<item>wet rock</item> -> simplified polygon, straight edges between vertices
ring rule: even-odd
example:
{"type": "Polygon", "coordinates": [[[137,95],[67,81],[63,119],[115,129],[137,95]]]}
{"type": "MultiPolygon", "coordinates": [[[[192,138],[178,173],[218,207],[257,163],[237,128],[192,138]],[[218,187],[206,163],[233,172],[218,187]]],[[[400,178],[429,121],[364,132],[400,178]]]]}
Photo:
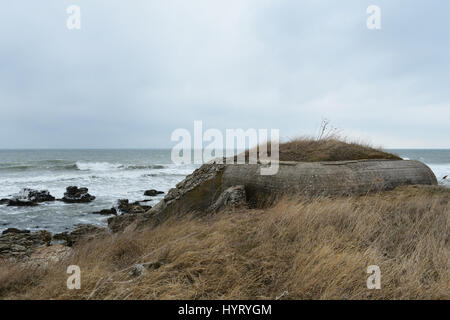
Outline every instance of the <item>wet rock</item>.
{"type": "Polygon", "coordinates": [[[87,203],[92,201],[96,198],[88,193],[88,188],[79,188],[75,186],[71,186],[66,188],[66,193],[65,191],[64,196],[61,200],[67,203],[87,203]]]}
{"type": "Polygon", "coordinates": [[[151,206],[143,205],[141,205],[139,201],[137,201],[133,203],[129,203],[129,199],[120,199],[122,200],[118,200],[118,210],[123,214],[132,214],[143,213],[152,208],[151,206]]]}
{"type": "Polygon", "coordinates": [[[54,240],[60,241],[64,241],[67,246],[72,246],[76,243],[82,239],[92,240],[97,237],[102,235],[107,234],[107,229],[102,227],[98,227],[90,224],[86,224],[84,225],[79,225],[71,232],[64,232],[56,234],[53,237],[54,240]]]}
{"type": "Polygon", "coordinates": [[[53,235],[53,240],[60,241],[65,241],[66,243],[66,245],[71,245],[72,243],[69,244],[69,232],[61,232],[63,233],[58,233],[53,235]]]}
{"type": "Polygon", "coordinates": [[[246,195],[244,186],[234,186],[227,189],[221,194],[213,205],[208,210],[212,212],[217,212],[224,209],[229,208],[235,208],[239,207],[246,206],[247,202],[246,199],[246,195]]]}
{"type": "Polygon", "coordinates": [[[11,228],[4,231],[0,237],[0,257],[12,257],[18,259],[25,259],[31,256],[31,255],[37,248],[49,246],[51,241],[51,234],[45,230],[31,233],[27,230],[20,230],[13,228],[11,228]]]}
{"type": "Polygon", "coordinates": [[[2,232],[2,236],[3,235],[10,233],[12,233],[21,234],[19,233],[25,234],[29,234],[30,232],[30,230],[22,230],[15,228],[9,228],[5,230],[2,232]]]}
{"type": "Polygon", "coordinates": [[[151,190],[146,190],[144,193],[145,196],[156,196],[160,194],[164,194],[164,192],[163,191],[159,191],[154,189],[149,189],[151,190]]]}
{"type": "Polygon", "coordinates": [[[137,210],[137,211],[141,212],[141,208],[143,211],[144,212],[152,208],[152,206],[148,205],[143,205],[139,202],[141,201],[137,201],[131,204],[132,208],[132,212],[137,210]]]}
{"type": "Polygon", "coordinates": [[[117,210],[114,208],[110,208],[112,209],[105,209],[95,212],[93,212],[93,214],[104,215],[117,215],[117,210]]]}
{"type": "Polygon", "coordinates": [[[13,196],[9,199],[1,199],[0,204],[5,204],[9,206],[34,206],[40,203],[49,201],[53,201],[56,199],[46,190],[36,190],[25,188],[19,193],[13,196]]]}
{"type": "Polygon", "coordinates": [[[129,207],[129,200],[127,199],[122,199],[118,200],[118,208],[121,213],[126,213],[129,207]]]}
{"type": "Polygon", "coordinates": [[[50,194],[48,190],[35,190],[27,188],[23,189],[22,194],[29,200],[33,202],[39,203],[53,201],[55,200],[55,197],[54,197],[50,194]]]}
{"type": "Polygon", "coordinates": [[[28,206],[36,206],[37,204],[38,203],[25,199],[10,199],[7,204],[7,206],[15,206],[19,207],[28,206]]]}

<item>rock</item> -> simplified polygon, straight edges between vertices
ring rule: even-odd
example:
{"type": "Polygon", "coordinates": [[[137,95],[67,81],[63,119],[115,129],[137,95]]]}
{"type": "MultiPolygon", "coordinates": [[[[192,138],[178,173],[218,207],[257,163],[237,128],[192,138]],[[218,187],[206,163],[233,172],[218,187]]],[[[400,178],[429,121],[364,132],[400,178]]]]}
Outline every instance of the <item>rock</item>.
{"type": "Polygon", "coordinates": [[[119,200],[118,201],[118,208],[121,213],[126,213],[128,211],[129,205],[129,200],[127,199],[121,199],[119,200]]]}
{"type": "Polygon", "coordinates": [[[105,209],[95,212],[93,212],[93,214],[104,215],[117,215],[117,210],[114,208],[110,208],[112,209],[105,209]]]}
{"type": "Polygon", "coordinates": [[[138,277],[145,273],[148,270],[155,270],[160,268],[163,264],[162,262],[158,261],[152,261],[154,262],[150,262],[141,264],[137,264],[133,266],[129,273],[130,276],[134,277],[138,277]]]}
{"type": "Polygon", "coordinates": [[[35,190],[27,188],[23,189],[22,194],[26,196],[27,199],[33,202],[41,203],[44,202],[53,201],[56,199],[49,192],[48,190],[35,190]]]}
{"type": "Polygon", "coordinates": [[[152,208],[152,206],[147,205],[143,205],[139,202],[141,201],[137,201],[131,204],[132,208],[131,207],[132,212],[138,210],[136,211],[143,212],[144,212],[152,208]]]}
{"type": "Polygon", "coordinates": [[[210,207],[208,211],[217,212],[226,208],[234,208],[246,206],[247,202],[246,201],[246,195],[244,186],[238,185],[240,186],[234,186],[227,189],[221,194],[214,204],[210,207]]]}
{"type": "Polygon", "coordinates": [[[138,277],[140,276],[146,271],[144,266],[141,264],[137,264],[133,266],[129,273],[130,276],[134,277],[138,277]]]}
{"type": "Polygon", "coordinates": [[[8,232],[3,232],[0,238],[0,257],[13,257],[17,259],[24,259],[30,257],[33,252],[37,249],[41,247],[45,247],[50,245],[51,239],[51,234],[45,230],[31,233],[27,230],[21,230],[10,228],[8,232]]]}
{"type": "Polygon", "coordinates": [[[83,239],[91,240],[99,236],[107,233],[107,229],[102,227],[98,227],[90,224],[83,225],[79,225],[71,232],[66,232],[55,234],[53,237],[54,240],[61,241],[65,241],[66,246],[72,246],[79,241],[83,239]]]}
{"type": "Polygon", "coordinates": [[[124,230],[127,226],[137,219],[137,214],[124,214],[126,215],[121,215],[109,218],[107,221],[108,223],[108,227],[113,233],[124,230]]]}
{"type": "Polygon", "coordinates": [[[38,203],[25,199],[10,199],[7,204],[7,206],[20,206],[18,207],[27,206],[36,206],[37,204],[38,203]]]}
{"type": "Polygon", "coordinates": [[[108,225],[113,232],[121,231],[134,223],[138,226],[149,225],[156,225],[163,222],[168,216],[188,212],[196,212],[200,211],[206,214],[206,209],[209,208],[214,201],[217,193],[217,189],[221,187],[221,175],[226,165],[214,164],[205,164],[188,176],[174,188],[170,189],[161,201],[146,212],[133,215],[127,215],[110,218],[108,221],[108,225]]]}
{"type": "Polygon", "coordinates": [[[49,191],[45,190],[36,190],[25,188],[19,193],[15,195],[9,199],[4,199],[0,200],[0,204],[5,204],[9,206],[34,206],[40,203],[49,201],[53,201],[56,199],[50,195],[49,191]]]}
{"type": "Polygon", "coordinates": [[[164,192],[162,191],[158,191],[154,189],[149,189],[151,190],[146,190],[144,193],[145,196],[156,196],[160,194],[164,194],[164,192]]]}
{"type": "Polygon", "coordinates": [[[118,201],[118,209],[121,214],[115,217],[108,218],[108,225],[109,229],[113,232],[117,232],[124,229],[128,225],[135,220],[138,214],[142,214],[146,212],[152,208],[152,206],[142,205],[137,201],[133,203],[129,203],[129,199],[122,199],[118,201]]]}
{"type": "Polygon", "coordinates": [[[72,245],[72,242],[71,244],[70,239],[69,232],[61,232],[63,233],[58,233],[54,235],[53,236],[53,240],[60,241],[65,241],[66,243],[66,245],[72,245]]]}
{"type": "Polygon", "coordinates": [[[119,211],[123,214],[131,214],[142,213],[152,208],[151,206],[143,205],[141,205],[139,201],[137,201],[133,203],[129,203],[129,199],[120,199],[122,200],[118,200],[118,207],[119,211]]]}
{"type": "Polygon", "coordinates": [[[66,188],[66,193],[65,191],[64,196],[61,200],[67,203],[87,203],[92,201],[96,198],[88,193],[88,188],[79,188],[75,186],[71,186],[66,188]]]}
{"type": "Polygon", "coordinates": [[[24,233],[28,234],[31,232],[28,230],[20,230],[16,228],[9,228],[5,230],[2,233],[2,235],[10,233],[24,233]]]}
{"type": "Polygon", "coordinates": [[[54,234],[52,238],[53,240],[60,241],[65,241],[67,246],[72,244],[70,240],[70,235],[69,237],[70,232],[66,231],[63,232],[54,234]]]}
{"type": "Polygon", "coordinates": [[[73,250],[72,248],[59,244],[46,247],[41,247],[35,250],[32,254],[30,258],[27,263],[35,267],[42,267],[44,268],[51,264],[57,263],[69,257],[73,250]]]}

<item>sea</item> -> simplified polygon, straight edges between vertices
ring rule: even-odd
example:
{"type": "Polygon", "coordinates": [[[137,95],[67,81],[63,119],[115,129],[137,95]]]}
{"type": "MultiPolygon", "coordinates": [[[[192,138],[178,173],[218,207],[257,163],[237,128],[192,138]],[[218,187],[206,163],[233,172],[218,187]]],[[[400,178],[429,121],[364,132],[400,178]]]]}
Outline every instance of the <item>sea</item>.
{"type": "MultiPolygon", "coordinates": [[[[78,224],[92,224],[102,226],[106,226],[108,217],[94,214],[92,212],[114,207],[119,199],[127,199],[131,201],[152,200],[146,204],[154,205],[163,198],[164,194],[154,197],[144,197],[144,190],[155,189],[166,192],[200,166],[192,164],[178,165],[171,162],[171,149],[147,150],[90,150],[0,150],[0,198],[7,198],[18,193],[25,187],[40,190],[49,190],[51,194],[57,198],[62,198],[67,186],[87,187],[96,198],[93,202],[84,204],[68,204],[58,201],[43,203],[33,207],[10,207],[0,204],[0,232],[9,227],[34,231],[44,229],[55,233],[73,229],[78,224]]],[[[395,153],[405,159],[418,160],[424,162],[433,170],[440,184],[450,187],[450,179],[441,179],[450,173],[450,149],[421,150],[417,149],[396,149],[387,151],[395,153]]]]}

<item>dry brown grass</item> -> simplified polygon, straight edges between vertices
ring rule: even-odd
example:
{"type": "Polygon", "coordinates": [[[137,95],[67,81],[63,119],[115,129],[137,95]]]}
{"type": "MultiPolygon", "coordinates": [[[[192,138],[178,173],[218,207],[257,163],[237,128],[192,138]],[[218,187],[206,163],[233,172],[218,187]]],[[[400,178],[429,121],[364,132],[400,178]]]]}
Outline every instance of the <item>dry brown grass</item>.
{"type": "Polygon", "coordinates": [[[113,235],[78,245],[70,258],[45,270],[23,270],[3,264],[0,268],[0,298],[47,299],[273,299],[285,292],[283,299],[450,299],[449,242],[449,209],[450,191],[444,188],[411,186],[365,197],[308,199],[304,198],[284,199],[271,208],[260,210],[240,210],[233,212],[223,212],[210,217],[196,218],[188,216],[180,220],[170,220],[154,229],[113,235]],[[69,264],[80,265],[82,272],[82,290],[67,290],[65,270],[69,264]],[[368,265],[379,265],[382,275],[382,290],[368,290],[366,286],[366,270],[368,265]],[[136,278],[128,276],[130,268],[135,262],[159,261],[163,265],[136,278]]]}
{"type": "Polygon", "coordinates": [[[401,160],[401,158],[396,155],[382,151],[381,149],[377,149],[361,143],[349,142],[333,137],[318,140],[310,138],[305,138],[295,139],[280,145],[280,160],[285,161],[303,161],[307,162],[322,161],[337,161],[350,160],[373,159],[384,159],[401,160]]]}
{"type": "MultiPolygon", "coordinates": [[[[297,138],[286,142],[280,143],[279,148],[279,161],[286,161],[313,162],[322,161],[335,161],[377,159],[402,160],[399,156],[384,151],[380,148],[374,148],[367,144],[360,142],[350,142],[337,136],[330,136],[325,138],[317,139],[310,137],[297,138]]],[[[267,147],[268,155],[271,155],[270,142],[267,147]]],[[[245,153],[246,161],[250,155],[248,149],[245,153]]],[[[259,145],[255,150],[259,152],[259,145]]]]}

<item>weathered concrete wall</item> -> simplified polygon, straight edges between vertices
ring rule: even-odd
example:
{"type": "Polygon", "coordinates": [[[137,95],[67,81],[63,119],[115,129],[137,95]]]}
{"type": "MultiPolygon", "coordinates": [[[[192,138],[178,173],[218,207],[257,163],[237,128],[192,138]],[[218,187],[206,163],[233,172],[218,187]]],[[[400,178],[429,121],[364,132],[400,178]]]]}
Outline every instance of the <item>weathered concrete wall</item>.
{"type": "Polygon", "coordinates": [[[401,185],[422,184],[430,185],[437,184],[437,180],[430,168],[418,161],[378,160],[361,160],[357,161],[321,162],[308,163],[290,162],[281,162],[278,173],[273,176],[259,175],[260,165],[234,165],[226,166],[222,179],[222,187],[226,188],[233,185],[244,185],[248,199],[254,202],[266,196],[282,194],[300,194],[315,196],[359,195],[375,191],[389,190],[401,185]]]}
{"type": "Polygon", "coordinates": [[[157,224],[172,216],[194,212],[201,214],[207,214],[209,208],[217,199],[224,190],[232,186],[241,185],[245,187],[245,192],[250,205],[259,206],[263,200],[287,194],[300,194],[310,196],[324,196],[359,195],[375,191],[389,190],[401,185],[421,184],[432,185],[437,184],[437,180],[432,171],[424,164],[418,161],[392,160],[360,160],[356,161],[322,162],[309,163],[302,162],[280,162],[279,170],[276,175],[266,176],[260,174],[261,165],[257,164],[229,165],[205,164],[168,192],[164,199],[143,215],[137,216],[111,218],[112,226],[116,227],[119,222],[121,228],[134,221],[138,224],[152,223],[157,224]]]}

